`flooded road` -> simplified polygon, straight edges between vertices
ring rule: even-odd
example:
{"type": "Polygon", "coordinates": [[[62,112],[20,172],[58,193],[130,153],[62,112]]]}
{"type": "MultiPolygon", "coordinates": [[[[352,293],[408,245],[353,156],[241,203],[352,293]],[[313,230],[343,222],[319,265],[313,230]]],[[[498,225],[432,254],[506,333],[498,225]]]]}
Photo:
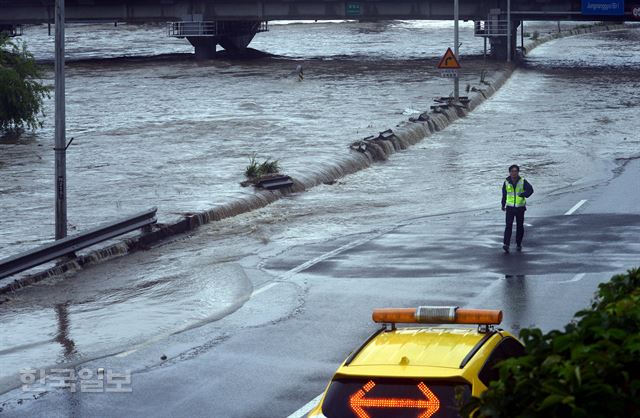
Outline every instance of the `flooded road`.
{"type": "MultiPolygon", "coordinates": [[[[160,26],[135,27],[82,25],[69,27],[67,85],[67,138],[75,138],[67,153],[68,181],[68,217],[71,233],[157,205],[161,222],[174,219],[181,213],[206,209],[252,192],[239,186],[251,154],[279,160],[285,172],[292,175],[317,171],[347,152],[349,143],[386,129],[431,105],[433,98],[451,93],[451,83],[443,83],[434,66],[449,42],[444,34],[450,23],[390,22],[382,24],[303,24],[273,25],[270,32],[257,35],[252,47],[274,55],[245,61],[194,61],[187,40],[166,38],[160,26]],[[152,54],[177,54],[154,59],[121,60],[117,56],[148,56],[152,54]],[[306,79],[299,84],[295,70],[297,65],[304,64],[306,79]]],[[[0,173],[3,178],[0,193],[4,215],[0,229],[0,256],[12,255],[53,238],[53,100],[46,101],[45,128],[16,140],[0,140],[0,173]]],[[[480,81],[482,40],[473,37],[471,24],[463,25],[461,53],[475,63],[466,71],[466,80],[480,81]]],[[[51,59],[53,38],[47,36],[46,25],[27,29],[24,37],[38,58],[51,59]]],[[[486,68],[492,73],[501,66],[487,64],[486,68]]]]}
{"type": "MultiPolygon", "coordinates": [[[[585,187],[609,178],[619,159],[640,157],[640,139],[634,133],[637,128],[640,46],[638,29],[565,38],[537,47],[504,87],[471,115],[386,162],[302,194],[291,196],[260,210],[205,226],[195,234],[153,249],[90,268],[69,279],[48,281],[21,291],[1,304],[0,346],[1,378],[6,386],[21,367],[39,367],[122,351],[134,344],[216,318],[237,307],[270,276],[263,262],[291,247],[323,242],[351,235],[374,233],[409,219],[438,214],[498,207],[500,185],[508,165],[517,162],[537,190],[530,204],[533,215],[545,197],[569,188],[585,187]]],[[[245,192],[236,187],[250,150],[282,160],[287,172],[305,172],[342,154],[350,141],[395,124],[414,109],[424,109],[435,95],[446,94],[449,87],[436,78],[416,79],[435,59],[408,55],[403,58],[305,58],[311,65],[304,83],[293,82],[287,73],[295,61],[276,57],[241,65],[241,70],[228,63],[169,63],[158,69],[153,63],[125,64],[117,71],[143,83],[126,86],[113,75],[112,85],[91,98],[97,102],[113,92],[113,100],[99,106],[127,114],[126,99],[132,90],[139,106],[145,106],[144,93],[166,98],[164,112],[154,108],[164,101],[155,99],[127,122],[106,112],[86,114],[84,121],[97,123],[85,138],[78,133],[78,149],[83,148],[83,163],[73,163],[85,182],[74,184],[85,209],[69,217],[80,225],[91,224],[91,209],[100,205],[105,217],[150,204],[148,197],[175,212],[198,209],[245,192]],[[189,74],[182,85],[186,96],[176,104],[162,91],[159,74],[175,74],[177,68],[189,74]],[[226,83],[234,83],[240,103],[208,101],[226,83]],[[118,154],[99,153],[105,141],[118,141],[118,154]],[[154,117],[176,112],[181,120],[156,122],[154,117]],[[275,102],[259,99],[262,91],[279,98],[275,102]],[[222,75],[217,81],[207,75],[213,66],[222,75]],[[195,101],[211,104],[188,108],[195,101]],[[147,179],[130,186],[131,178],[147,179]],[[157,75],[144,80],[145,70],[157,75]],[[252,111],[242,113],[241,103],[252,111]],[[141,137],[150,148],[141,148],[141,137]],[[151,155],[151,149],[167,151],[151,155]],[[203,146],[203,138],[213,138],[203,146]]],[[[24,159],[19,184],[26,202],[43,202],[24,180],[25,172],[43,184],[51,162],[41,162],[42,171],[34,174],[27,152],[41,141],[37,136],[12,144],[3,144],[4,149],[21,150],[24,159]]],[[[70,72],[78,77],[100,73],[99,63],[73,65],[70,72]]],[[[40,226],[34,226],[29,243],[42,239],[40,226]]],[[[78,83],[72,91],[79,97],[88,89],[78,83]]],[[[0,169],[13,173],[17,164],[9,161],[0,169]]],[[[300,297],[288,295],[278,303],[288,306],[287,299],[300,297]]],[[[79,100],[74,106],[79,111],[84,107],[79,100]]],[[[21,221],[9,229],[26,226],[21,221]]]]}

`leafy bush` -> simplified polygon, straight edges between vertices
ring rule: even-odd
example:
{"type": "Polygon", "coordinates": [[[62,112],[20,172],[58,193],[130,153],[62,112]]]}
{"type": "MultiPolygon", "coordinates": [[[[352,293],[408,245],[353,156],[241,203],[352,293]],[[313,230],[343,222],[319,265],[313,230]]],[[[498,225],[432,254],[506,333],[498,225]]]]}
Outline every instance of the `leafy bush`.
{"type": "Polygon", "coordinates": [[[555,330],[544,334],[538,329],[522,329],[520,336],[526,347],[526,354],[522,357],[509,359],[499,364],[500,379],[491,383],[489,389],[478,398],[473,398],[462,410],[463,416],[494,417],[640,417],[640,269],[633,269],[622,275],[616,275],[607,283],[600,284],[596,298],[591,308],[577,313],[575,320],[566,326],[564,331],[555,330]]]}
{"type": "Polygon", "coordinates": [[[535,41],[536,40],[539,38],[539,33],[538,31],[534,31],[532,35],[531,34],[531,39],[535,41]]]}
{"type": "Polygon", "coordinates": [[[278,173],[280,168],[277,160],[270,161],[269,158],[261,163],[258,163],[256,154],[253,154],[250,159],[249,164],[245,170],[245,176],[250,179],[256,179],[264,175],[270,174],[274,174],[278,173]]]}
{"type": "Polygon", "coordinates": [[[39,81],[43,76],[43,71],[35,62],[32,54],[27,51],[25,44],[10,40],[7,36],[0,35],[0,132],[8,130],[18,131],[25,127],[35,129],[42,126],[42,122],[38,118],[42,113],[43,99],[50,96],[51,86],[45,86],[39,81]]]}

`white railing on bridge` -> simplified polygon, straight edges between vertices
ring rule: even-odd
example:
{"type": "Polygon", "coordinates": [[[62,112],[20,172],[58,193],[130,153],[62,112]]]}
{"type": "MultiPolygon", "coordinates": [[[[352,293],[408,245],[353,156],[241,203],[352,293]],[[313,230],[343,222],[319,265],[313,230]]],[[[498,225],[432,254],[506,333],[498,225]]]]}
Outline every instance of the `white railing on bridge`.
{"type": "Polygon", "coordinates": [[[4,35],[10,37],[22,36],[23,34],[23,29],[22,25],[17,25],[13,26],[5,27],[0,27],[0,35],[4,35]]]}
{"type": "Polygon", "coordinates": [[[168,22],[168,35],[171,37],[176,37],[180,38],[187,37],[213,37],[219,35],[218,28],[218,21],[182,21],[180,22],[168,22]]]}
{"type": "MultiPolygon", "coordinates": [[[[180,38],[191,37],[215,37],[229,34],[225,26],[225,22],[219,21],[182,21],[178,22],[168,22],[168,36],[180,38]]],[[[256,32],[263,32],[268,31],[268,22],[264,21],[259,24],[256,32]]]]}
{"type": "Polygon", "coordinates": [[[474,22],[474,35],[477,37],[487,37],[508,36],[508,23],[506,20],[492,19],[485,21],[478,21],[474,22]]]}

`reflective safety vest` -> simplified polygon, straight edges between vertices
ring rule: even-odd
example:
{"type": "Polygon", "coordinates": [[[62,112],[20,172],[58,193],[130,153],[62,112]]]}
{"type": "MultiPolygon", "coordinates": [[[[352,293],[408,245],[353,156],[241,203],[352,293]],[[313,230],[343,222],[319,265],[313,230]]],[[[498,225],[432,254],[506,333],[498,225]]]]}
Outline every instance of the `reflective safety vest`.
{"type": "Polygon", "coordinates": [[[526,199],[518,195],[524,192],[524,178],[520,178],[515,187],[515,189],[509,180],[505,180],[506,198],[506,206],[513,207],[524,207],[526,204],[526,199]]]}

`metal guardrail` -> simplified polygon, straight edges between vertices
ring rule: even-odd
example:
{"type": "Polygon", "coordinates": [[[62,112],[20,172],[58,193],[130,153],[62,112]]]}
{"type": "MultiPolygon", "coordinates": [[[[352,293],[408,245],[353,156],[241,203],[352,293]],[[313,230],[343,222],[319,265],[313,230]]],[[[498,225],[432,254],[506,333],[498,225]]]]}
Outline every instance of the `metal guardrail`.
{"type": "MultiPolygon", "coordinates": [[[[226,21],[181,21],[177,22],[167,22],[167,35],[170,37],[182,38],[189,37],[214,37],[234,34],[233,30],[229,29],[226,21]]],[[[268,22],[262,21],[255,28],[256,33],[268,31],[268,22]]]]}
{"type": "Polygon", "coordinates": [[[0,260],[0,279],[19,273],[42,264],[73,253],[77,251],[157,222],[156,216],[157,208],[154,207],[144,212],[139,213],[126,219],[114,222],[100,226],[79,234],[67,237],[14,256],[0,260]]]}
{"type": "Polygon", "coordinates": [[[508,36],[508,22],[505,20],[492,20],[485,21],[478,21],[474,22],[474,35],[477,37],[485,37],[508,36]]]}
{"type": "Polygon", "coordinates": [[[23,34],[23,26],[21,25],[14,25],[10,26],[0,26],[0,35],[4,35],[9,37],[13,37],[22,36],[23,34]]]}
{"type": "Polygon", "coordinates": [[[218,36],[218,21],[182,21],[180,22],[168,22],[168,36],[173,37],[213,37],[218,36]]]}

